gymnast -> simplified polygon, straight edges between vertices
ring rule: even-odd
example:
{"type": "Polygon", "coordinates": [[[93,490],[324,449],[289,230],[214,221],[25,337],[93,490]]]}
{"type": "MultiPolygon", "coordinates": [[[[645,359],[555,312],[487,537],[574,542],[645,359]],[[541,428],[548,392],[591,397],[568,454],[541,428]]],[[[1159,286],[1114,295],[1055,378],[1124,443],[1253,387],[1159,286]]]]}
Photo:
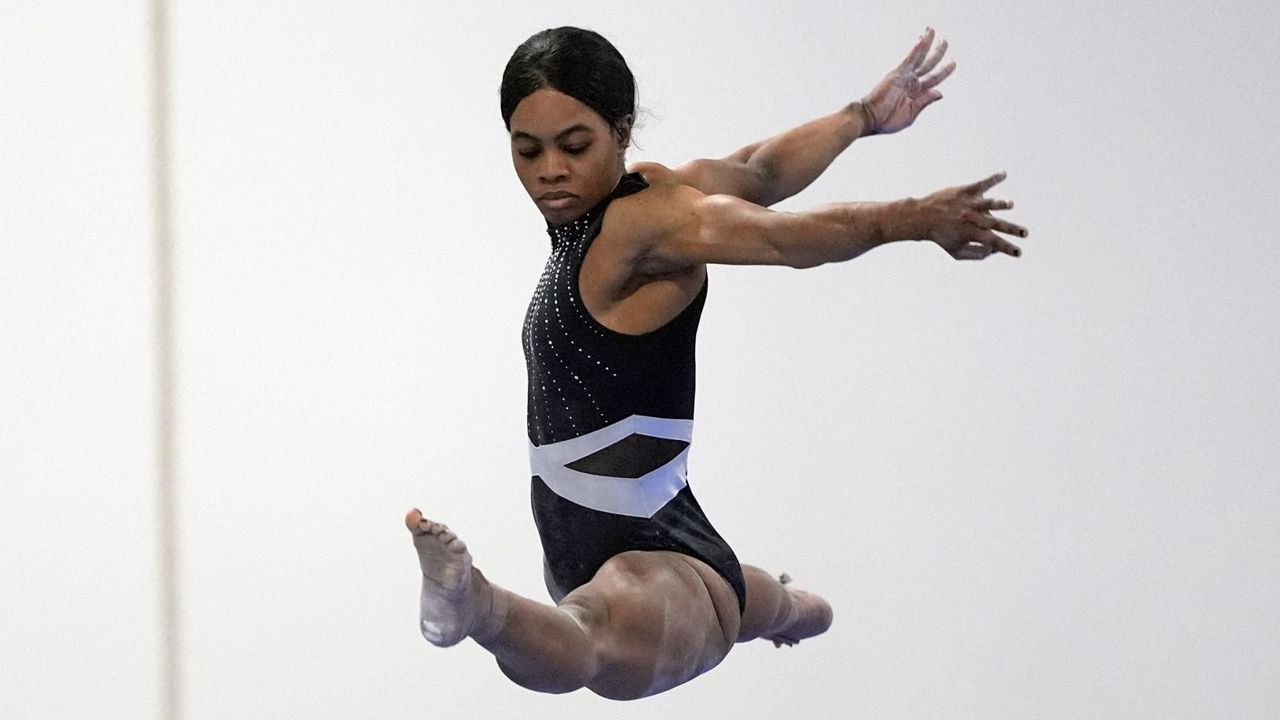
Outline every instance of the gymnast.
{"type": "Polygon", "coordinates": [[[522,687],[554,694],[585,687],[607,699],[637,699],[673,688],[717,666],[736,643],[760,638],[788,646],[826,631],[833,620],[828,602],[754,566],[741,564],[704,514],[685,479],[694,418],[694,339],[707,292],[707,264],[772,265],[806,268],[849,260],[879,245],[902,240],[930,240],[957,260],[982,260],[995,253],[1018,257],[1021,249],[997,233],[1026,238],[1027,229],[991,215],[1013,203],[984,196],[1005,174],[913,199],[836,204],[803,212],[775,212],[766,208],[807,188],[856,138],[902,131],[942,95],[936,87],[954,71],[954,62],[939,66],[948,46],[927,29],[902,61],[860,101],[720,159],[699,159],[673,169],[654,163],[624,164],[635,115],[635,78],[614,45],[593,31],[564,27],[537,33],[517,48],[504,71],[499,100],[517,177],[546,220],[552,250],[527,312],[522,335],[528,375],[528,426],[533,512],[543,548],[544,576],[554,606],[518,596],[485,578],[456,532],[413,509],[406,516],[421,568],[420,629],[429,643],[446,648],[469,638],[494,655],[502,672],[522,687]]]}

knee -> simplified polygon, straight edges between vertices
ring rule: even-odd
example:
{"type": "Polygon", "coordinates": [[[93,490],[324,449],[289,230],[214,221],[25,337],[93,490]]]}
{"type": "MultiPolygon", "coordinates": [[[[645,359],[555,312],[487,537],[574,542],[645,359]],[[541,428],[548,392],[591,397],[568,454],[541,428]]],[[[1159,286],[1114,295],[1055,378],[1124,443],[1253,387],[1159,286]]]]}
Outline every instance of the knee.
{"type": "Polygon", "coordinates": [[[608,599],[594,582],[567,593],[557,603],[557,607],[576,623],[589,636],[610,622],[610,605],[608,599]]]}
{"type": "Polygon", "coordinates": [[[531,691],[552,694],[565,694],[584,688],[594,677],[596,671],[594,666],[589,667],[585,664],[568,664],[563,667],[558,667],[554,673],[540,669],[534,672],[523,671],[498,659],[497,664],[500,670],[509,680],[522,687],[531,691]]]}
{"type": "Polygon", "coordinates": [[[791,610],[791,599],[784,587],[774,576],[756,567],[743,565],[743,570],[746,587],[746,604],[737,638],[738,642],[748,641],[769,634],[779,628],[786,620],[791,610]]]}
{"type": "Polygon", "coordinates": [[[682,579],[672,567],[650,553],[624,552],[609,559],[597,572],[587,587],[595,589],[594,593],[570,593],[564,600],[574,599],[580,606],[580,613],[586,623],[604,623],[610,620],[611,610],[616,614],[631,615],[626,610],[637,604],[644,605],[643,598],[668,596],[682,588],[682,579]]]}
{"type": "Polygon", "coordinates": [[[592,581],[603,580],[613,583],[626,583],[643,584],[647,576],[653,575],[660,566],[656,562],[656,555],[639,551],[628,551],[613,556],[602,565],[592,581]]]}

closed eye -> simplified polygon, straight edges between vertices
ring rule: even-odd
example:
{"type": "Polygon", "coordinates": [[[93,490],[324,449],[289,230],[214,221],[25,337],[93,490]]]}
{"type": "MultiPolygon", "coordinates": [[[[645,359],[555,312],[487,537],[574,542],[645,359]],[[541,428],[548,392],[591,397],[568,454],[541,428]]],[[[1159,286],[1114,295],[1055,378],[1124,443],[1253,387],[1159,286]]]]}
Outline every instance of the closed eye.
{"type": "Polygon", "coordinates": [[[590,143],[583,143],[564,147],[565,152],[571,155],[579,155],[585,152],[590,147],[590,143]]]}

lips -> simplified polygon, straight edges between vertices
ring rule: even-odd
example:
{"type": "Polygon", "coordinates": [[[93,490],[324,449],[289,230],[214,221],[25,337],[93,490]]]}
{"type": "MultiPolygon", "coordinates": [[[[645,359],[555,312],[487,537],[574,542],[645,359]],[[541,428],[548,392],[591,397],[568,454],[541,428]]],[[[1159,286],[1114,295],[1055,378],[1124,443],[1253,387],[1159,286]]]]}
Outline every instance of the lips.
{"type": "Polygon", "coordinates": [[[554,209],[559,209],[567,207],[571,205],[577,200],[577,196],[572,193],[561,190],[545,193],[538,198],[538,202],[546,207],[554,209]]]}

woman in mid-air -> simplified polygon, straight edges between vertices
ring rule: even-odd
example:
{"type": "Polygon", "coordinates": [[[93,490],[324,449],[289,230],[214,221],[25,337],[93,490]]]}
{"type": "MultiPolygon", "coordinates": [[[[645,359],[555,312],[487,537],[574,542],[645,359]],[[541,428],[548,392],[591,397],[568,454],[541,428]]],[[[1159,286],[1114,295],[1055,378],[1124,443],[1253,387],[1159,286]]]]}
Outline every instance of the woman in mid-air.
{"type": "Polygon", "coordinates": [[[998,233],[1025,238],[1026,229],[991,215],[1013,203],[983,196],[1004,174],[916,199],[838,204],[803,212],[776,212],[765,209],[807,187],[858,137],[901,131],[942,94],[936,88],[955,67],[939,65],[947,47],[928,29],[900,64],[861,101],[718,160],[696,160],[674,169],[651,163],[624,166],[635,113],[634,79],[619,51],[595,32],[567,27],[539,32],[517,48],[504,71],[500,102],[518,178],[547,221],[552,250],[527,313],[522,335],[528,371],[528,423],[534,516],[543,545],[545,578],[555,606],[537,602],[502,589],[473,567],[471,553],[452,530],[412,509],[406,517],[422,568],[421,631],[436,646],[451,646],[469,637],[491,653],[510,680],[533,690],[556,693],[586,687],[607,698],[633,699],[665,691],[718,665],[735,643],[760,638],[787,645],[824,632],[833,620],[829,603],[738,560],[704,515],[685,480],[694,408],[694,340],[707,289],[707,264],[776,265],[804,268],[851,259],[877,246],[899,240],[930,240],[957,259],[981,260],[996,252],[1018,257],[1021,250],[998,233]]]}

